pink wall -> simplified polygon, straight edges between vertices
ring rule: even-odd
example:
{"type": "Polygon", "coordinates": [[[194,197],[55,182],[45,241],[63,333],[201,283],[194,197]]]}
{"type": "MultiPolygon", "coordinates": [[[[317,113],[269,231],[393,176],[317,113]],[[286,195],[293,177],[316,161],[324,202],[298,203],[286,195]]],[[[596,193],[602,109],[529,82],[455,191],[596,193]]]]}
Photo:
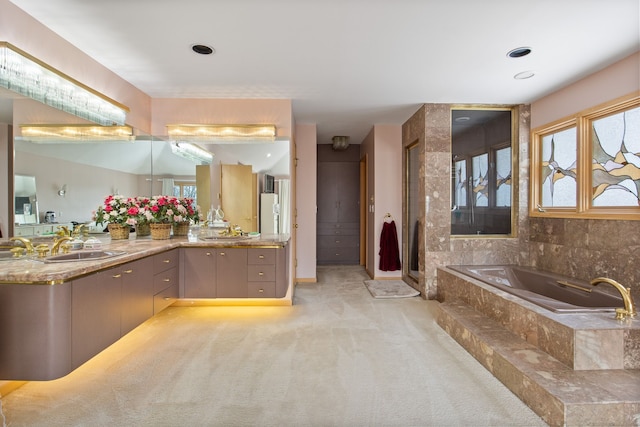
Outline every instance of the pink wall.
{"type": "MultiPolygon", "coordinates": [[[[375,238],[372,249],[375,261],[375,272],[374,277],[390,277],[399,278],[403,275],[401,270],[387,272],[379,270],[379,257],[380,237],[385,214],[390,213],[395,221],[398,238],[398,246],[402,249],[402,127],[398,125],[375,125],[374,130],[375,158],[374,178],[375,182],[375,209],[373,221],[370,225],[375,238]]],[[[404,261],[400,250],[401,261],[404,261]]]]}
{"type": "Polygon", "coordinates": [[[380,236],[385,215],[390,212],[395,222],[398,235],[398,246],[402,249],[402,127],[398,125],[376,125],[362,142],[360,151],[361,157],[367,156],[367,242],[366,269],[369,275],[375,278],[401,278],[403,271],[380,271],[379,265],[380,236]],[[370,208],[373,203],[373,209],[370,208]]]}
{"type": "Polygon", "coordinates": [[[170,124],[275,124],[277,129],[277,137],[292,137],[292,111],[291,99],[199,99],[155,98],[151,100],[152,108],[152,134],[159,136],[167,134],[166,126],[170,124]]]}
{"type": "Polygon", "coordinates": [[[536,101],[531,104],[531,129],[545,125],[570,115],[629,94],[640,91],[640,51],[606,68],[536,101]]]}
{"type": "Polygon", "coordinates": [[[296,175],[296,200],[297,218],[293,218],[293,222],[298,224],[296,240],[297,244],[296,251],[297,265],[295,276],[298,281],[305,282],[313,282],[317,281],[316,268],[316,229],[317,167],[317,136],[315,124],[300,124],[295,126],[296,156],[297,160],[296,175]]]}

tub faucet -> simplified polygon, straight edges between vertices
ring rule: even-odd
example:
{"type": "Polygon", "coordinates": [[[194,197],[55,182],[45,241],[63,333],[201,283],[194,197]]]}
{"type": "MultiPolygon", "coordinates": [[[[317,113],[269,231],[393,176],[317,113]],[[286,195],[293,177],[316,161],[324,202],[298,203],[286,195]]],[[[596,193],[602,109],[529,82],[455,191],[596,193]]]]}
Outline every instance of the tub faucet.
{"type": "Polygon", "coordinates": [[[32,254],[34,253],[34,249],[33,245],[29,239],[21,237],[12,237],[8,240],[13,241],[19,241],[23,243],[26,249],[27,253],[28,254],[32,254]]]}
{"type": "Polygon", "coordinates": [[[623,299],[624,305],[624,309],[620,308],[616,309],[616,319],[623,319],[627,317],[635,317],[637,313],[634,302],[632,297],[630,288],[626,288],[616,281],[614,280],[603,277],[599,277],[591,280],[591,285],[595,286],[601,283],[606,283],[616,288],[620,293],[623,299]]]}

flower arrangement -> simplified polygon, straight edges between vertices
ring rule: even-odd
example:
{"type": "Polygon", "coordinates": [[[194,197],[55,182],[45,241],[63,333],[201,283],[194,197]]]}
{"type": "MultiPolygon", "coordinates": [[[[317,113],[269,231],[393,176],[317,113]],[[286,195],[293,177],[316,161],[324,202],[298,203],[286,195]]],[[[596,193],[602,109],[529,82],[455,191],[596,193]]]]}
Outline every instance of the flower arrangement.
{"type": "Polygon", "coordinates": [[[174,217],[174,222],[191,222],[198,223],[201,218],[201,210],[199,206],[194,206],[194,202],[193,198],[185,197],[177,200],[178,204],[176,205],[177,213],[174,217]]]}
{"type": "Polygon", "coordinates": [[[104,204],[99,207],[94,215],[96,224],[112,224],[131,225],[150,223],[166,223],[199,222],[201,217],[201,211],[199,206],[194,206],[193,198],[178,198],[171,196],[155,196],[151,198],[138,196],[134,198],[117,195],[109,195],[104,199],[104,204]]]}
{"type": "Polygon", "coordinates": [[[113,224],[128,225],[130,226],[136,224],[135,218],[132,214],[135,207],[132,199],[130,198],[119,195],[109,195],[104,200],[103,205],[99,206],[94,215],[95,224],[113,224]]]}

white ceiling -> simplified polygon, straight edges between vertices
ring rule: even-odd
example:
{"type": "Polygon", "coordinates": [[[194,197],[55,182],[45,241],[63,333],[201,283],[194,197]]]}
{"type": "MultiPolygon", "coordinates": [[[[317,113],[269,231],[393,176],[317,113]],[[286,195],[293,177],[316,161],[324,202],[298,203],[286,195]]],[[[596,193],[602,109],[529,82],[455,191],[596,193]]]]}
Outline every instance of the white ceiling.
{"type": "Polygon", "coordinates": [[[319,143],[328,143],[333,135],[350,135],[352,144],[361,142],[374,124],[403,124],[424,102],[527,104],[633,53],[640,48],[640,0],[269,0],[10,0],[83,51],[152,97],[243,98],[292,98],[296,123],[317,123],[319,143]],[[202,57],[189,50],[193,43],[211,44],[216,54],[202,57]],[[525,58],[509,59],[505,53],[520,46],[530,46],[534,52],[525,58]],[[513,75],[531,69],[537,74],[529,80],[514,80],[513,75]]]}

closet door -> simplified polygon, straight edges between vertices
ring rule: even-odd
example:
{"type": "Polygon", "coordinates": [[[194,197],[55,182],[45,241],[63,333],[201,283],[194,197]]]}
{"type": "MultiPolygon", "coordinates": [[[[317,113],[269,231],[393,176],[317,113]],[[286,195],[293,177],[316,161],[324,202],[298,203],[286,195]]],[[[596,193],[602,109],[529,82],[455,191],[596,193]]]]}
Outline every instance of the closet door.
{"type": "Polygon", "coordinates": [[[317,195],[318,199],[317,232],[317,264],[359,264],[359,162],[346,161],[340,162],[318,162],[318,181],[317,195]]]}

